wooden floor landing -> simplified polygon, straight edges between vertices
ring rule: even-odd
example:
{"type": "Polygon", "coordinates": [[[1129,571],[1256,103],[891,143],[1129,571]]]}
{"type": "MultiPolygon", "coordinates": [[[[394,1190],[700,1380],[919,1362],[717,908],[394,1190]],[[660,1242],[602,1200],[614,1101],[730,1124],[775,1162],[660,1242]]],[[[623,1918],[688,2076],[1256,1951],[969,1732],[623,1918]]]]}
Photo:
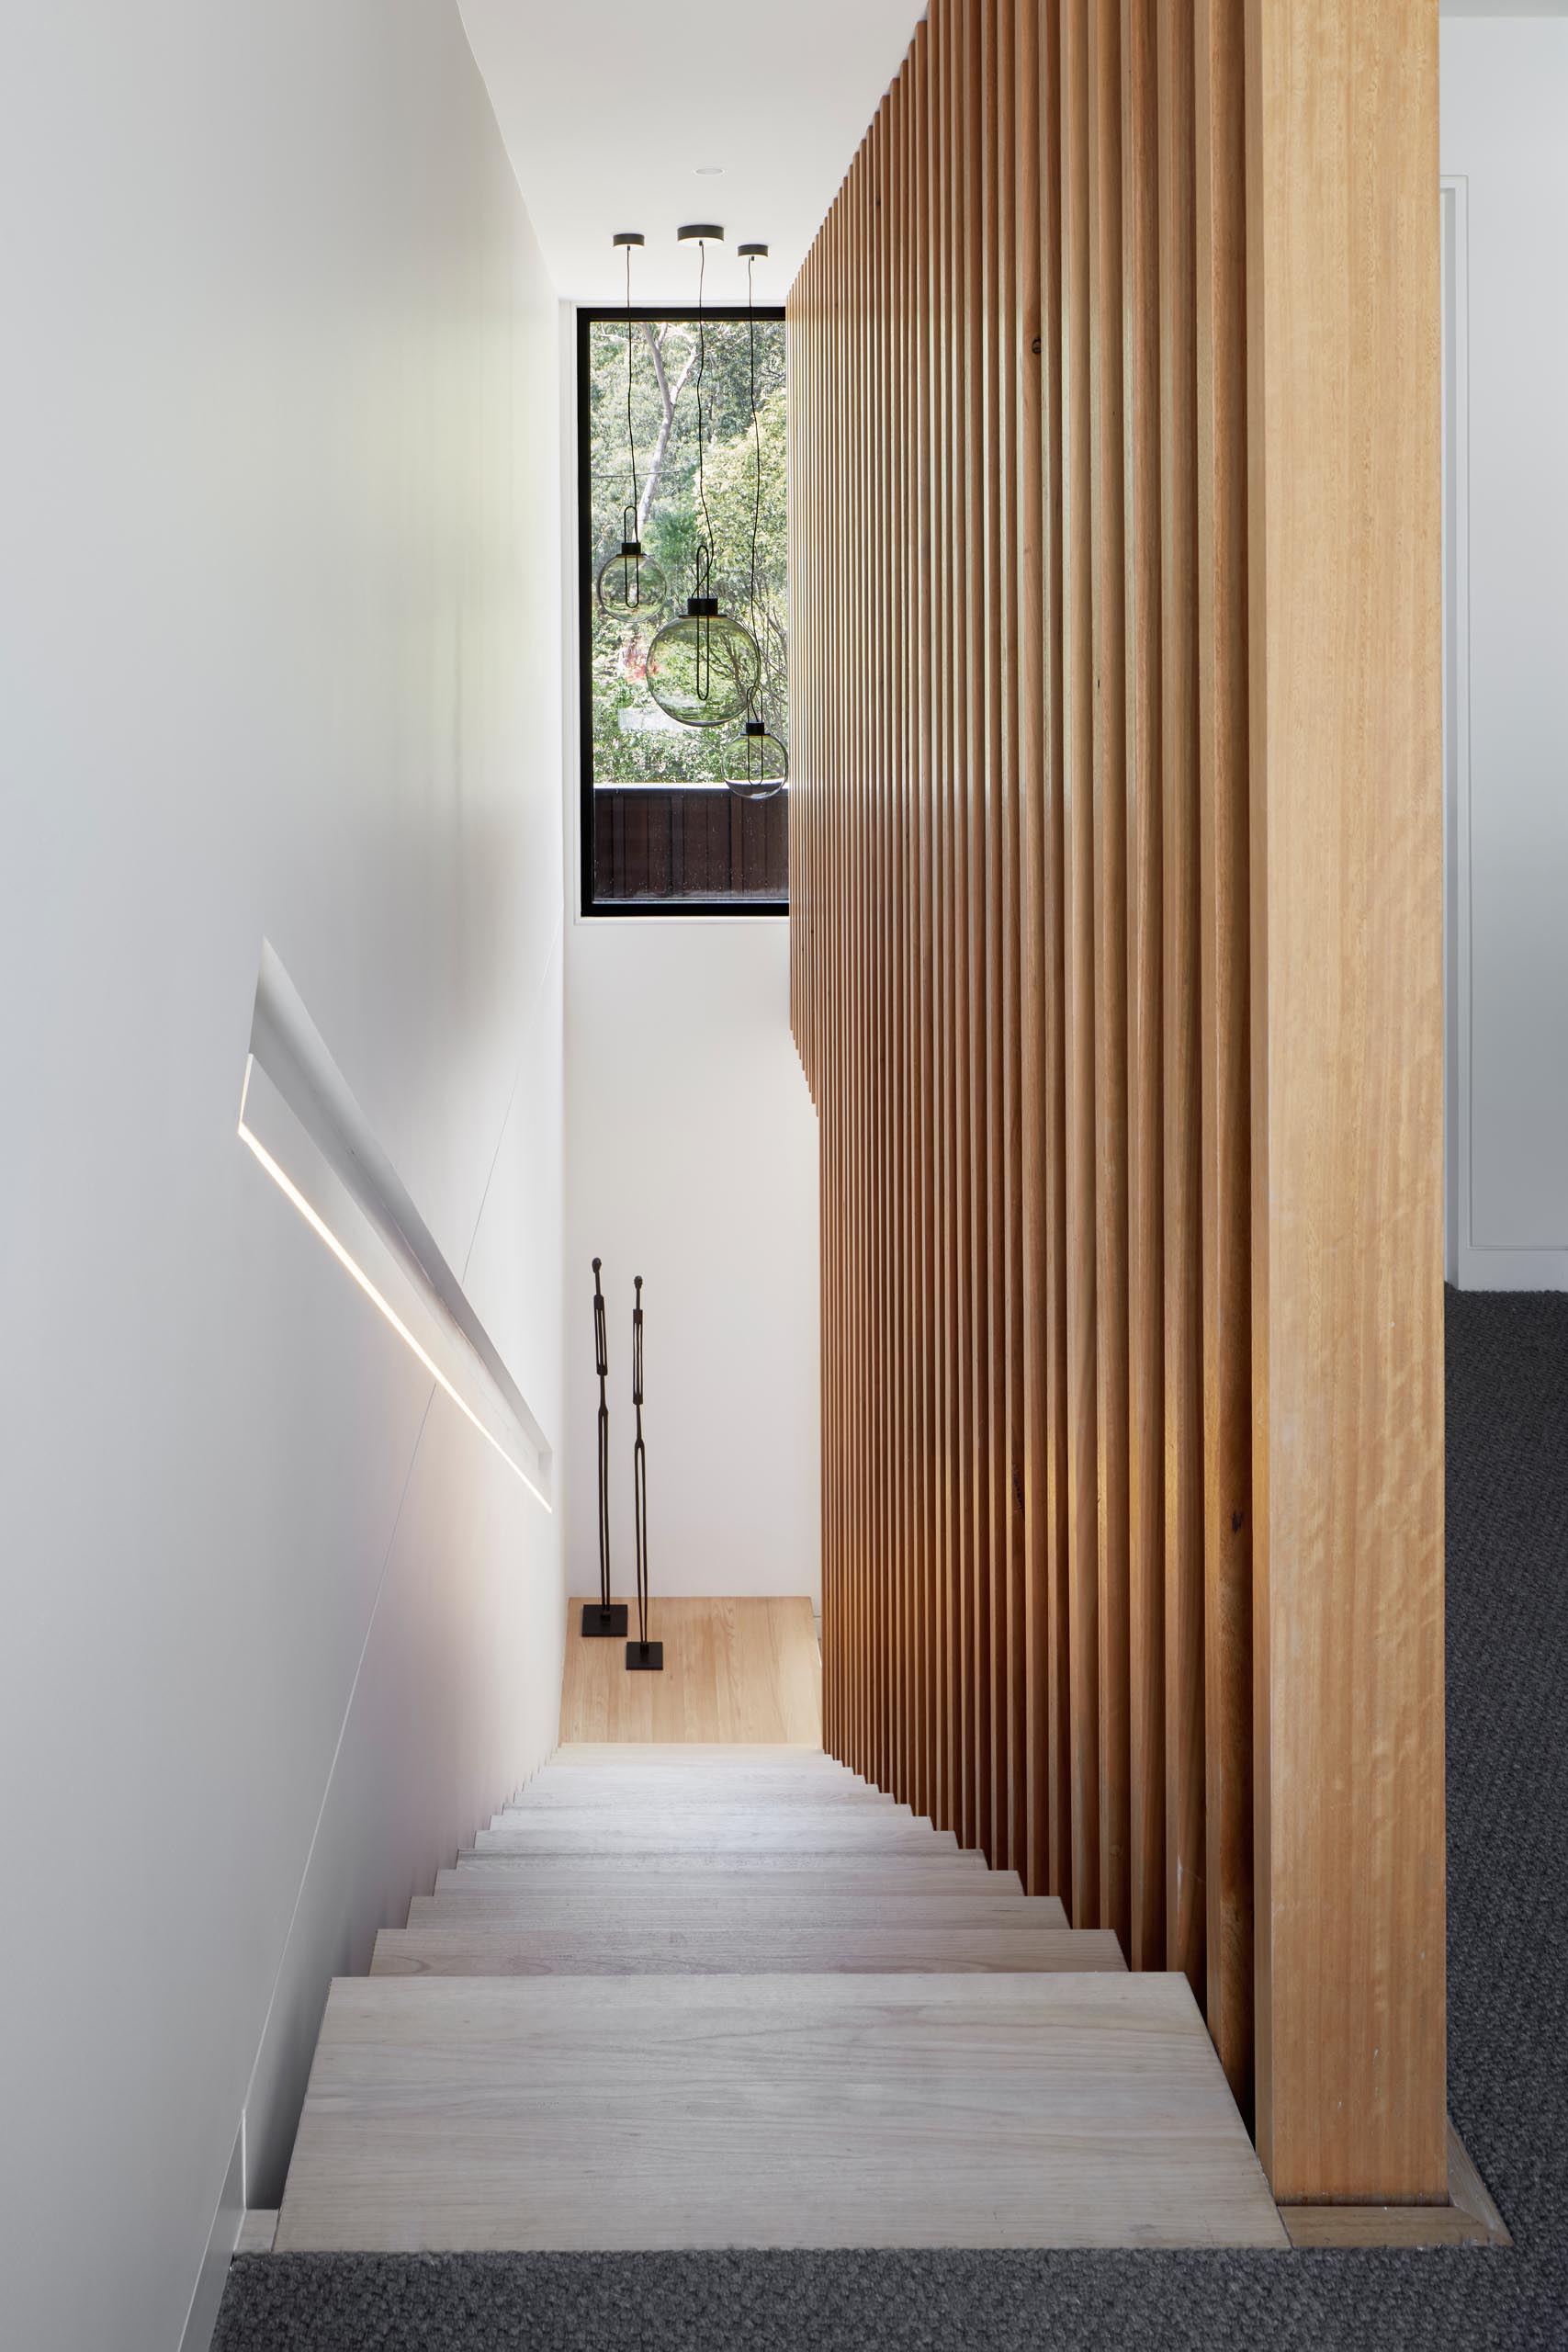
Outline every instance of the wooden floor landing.
{"type": "Polygon", "coordinates": [[[650,1634],[663,1643],[664,1668],[660,1673],[627,1673],[624,1640],[582,1638],[578,1632],[583,1599],[570,1601],[560,1733],[561,1742],[784,1743],[820,1747],[822,1736],[820,1659],[811,1602],[802,1596],[751,1599],[658,1599],[651,1607],[650,1634]]]}

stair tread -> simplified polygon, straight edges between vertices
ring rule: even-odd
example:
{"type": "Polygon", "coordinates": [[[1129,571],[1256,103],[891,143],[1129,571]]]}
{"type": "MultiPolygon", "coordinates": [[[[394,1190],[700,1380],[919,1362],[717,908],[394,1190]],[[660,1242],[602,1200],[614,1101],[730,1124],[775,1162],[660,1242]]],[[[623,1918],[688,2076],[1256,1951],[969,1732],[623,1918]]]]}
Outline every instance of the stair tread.
{"type": "Polygon", "coordinates": [[[811,1740],[563,1740],[549,1760],[577,1771],[591,1771],[599,1764],[758,1764],[765,1769],[775,1767],[781,1757],[791,1764],[819,1764],[827,1771],[849,1771],[849,1768],[811,1740]]]}
{"type": "Polygon", "coordinates": [[[634,1815],[509,1816],[502,1827],[479,1830],[474,1840],[475,1852],[542,1854],[580,1851],[590,1839],[594,1852],[606,1857],[629,1852],[708,1851],[739,1856],[757,1851],[866,1855],[916,1852],[956,1854],[954,1836],[911,1816],[880,1818],[874,1813],[846,1816],[802,1809],[756,1807],[741,1804],[676,1813],[653,1808],[634,1815]]]}
{"type": "Polygon", "coordinates": [[[787,1782],[755,1775],[739,1787],[731,1776],[686,1773],[662,1775],[652,1768],[624,1775],[568,1773],[556,1780],[537,1775],[503,1810],[510,1815],[560,1812],[605,1813],[628,1804],[690,1807],[747,1804],[774,1807],[908,1811],[888,1794],[853,1779],[829,1780],[815,1773],[801,1781],[787,1782]]]}
{"type": "Polygon", "coordinates": [[[409,1926],[494,1920],[567,1928],[655,1926],[696,1930],[754,1922],[761,1926],[839,1927],[886,1923],[889,1927],[967,1926],[1006,1928],[1067,1928],[1066,1913],[1058,1899],[1002,1892],[912,1894],[902,1890],[869,1894],[809,1887],[748,1886],[737,1890],[716,1878],[700,1885],[623,1882],[597,1893],[534,1889],[525,1878],[500,1887],[465,1878],[434,1895],[413,1897],[409,1908],[409,1926]]]}
{"type": "Polygon", "coordinates": [[[703,1928],[580,1926],[576,1928],[436,1923],[378,1932],[371,1965],[371,1974],[564,1975],[668,1973],[922,1973],[1013,1970],[1120,1970],[1125,1967],[1114,1932],[1044,1928],[863,1923],[796,1928],[733,1920],[703,1928]]]}
{"type": "Polygon", "coordinates": [[[840,1888],[847,1892],[1021,1891],[1017,1874],[988,1871],[978,1857],[963,1853],[900,1853],[894,1856],[705,1853],[624,1854],[609,1859],[594,1851],[530,1855],[492,1851],[460,1856],[456,1869],[437,1871],[436,1892],[454,1883],[524,1883],[531,1887],[627,1886],[639,1878],[673,1884],[681,1878],[742,1884],[750,1878],[803,1890],[840,1888]]]}
{"type": "Polygon", "coordinates": [[[358,1979],[332,1985],[278,2224],[278,2251],[736,2246],[1284,2245],[1284,2232],[1184,1978],[1111,1973],[358,1979]]]}

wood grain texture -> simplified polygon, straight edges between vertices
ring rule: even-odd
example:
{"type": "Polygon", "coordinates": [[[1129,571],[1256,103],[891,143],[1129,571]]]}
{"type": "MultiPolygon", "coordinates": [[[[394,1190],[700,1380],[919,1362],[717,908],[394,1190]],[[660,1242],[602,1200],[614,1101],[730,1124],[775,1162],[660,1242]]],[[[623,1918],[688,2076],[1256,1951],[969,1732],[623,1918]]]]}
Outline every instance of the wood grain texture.
{"type": "Polygon", "coordinates": [[[1059,130],[1062,182],[1061,367],[1063,782],[1062,786],[1065,1274],[1066,1460],[1065,1464],[1071,1827],[1069,1908],[1076,1925],[1089,1926],[1101,1921],[1100,1595],[1097,1432],[1097,1248],[1093,593],[1091,555],[1094,469],[1090,430],[1090,98],[1088,9],[1083,0],[1065,0],[1060,13],[1059,130]]]}
{"type": "Polygon", "coordinates": [[[570,1855],[583,1850],[586,1838],[603,1859],[627,1853],[680,1854],[881,1855],[910,1854],[946,1857],[958,1851],[952,1832],[940,1832],[909,1813],[895,1813],[891,1818],[782,1806],[771,1810],[741,1800],[732,1806],[678,1811],[662,1807],[638,1817],[617,1812],[588,1817],[564,1813],[502,1816],[502,1826],[476,1833],[475,1857],[570,1855]]]}
{"type": "Polygon", "coordinates": [[[1089,916],[1094,1023],[1093,1113],[1096,1343],[1094,1512],[1098,1536],[1100,1919],[1131,1939],[1128,1251],[1126,660],[1125,548],[1121,18],[1119,0],[1089,0],[1086,60],[1089,529],[1089,571],[1092,685],[1089,707],[1093,892],[1089,916]]]}
{"type": "Polygon", "coordinates": [[[795,2245],[1283,2245],[1283,2231],[1185,1982],[1173,1974],[1014,1974],[363,1980],[333,1984],[280,2211],[278,2251],[795,2245]]]}
{"type": "Polygon", "coordinates": [[[369,1972],[373,1975],[564,1976],[650,1974],[894,1973],[1119,1971],[1125,1968],[1118,1943],[1109,1932],[954,1926],[850,1924],[811,1928],[749,1920],[693,1930],[647,1923],[580,1928],[448,1923],[378,1932],[369,1972]]]}
{"type": "Polygon", "coordinates": [[[825,1726],[833,1755],[1120,1939],[1134,1969],[1184,1971],[1277,2180],[1314,2199],[1432,2196],[1442,2086],[1437,862],[1432,12],[1428,0],[934,0],[790,296],[792,594],[796,619],[791,1012],[821,1145],[825,1726]]]}
{"type": "Polygon", "coordinates": [[[1426,2247],[1465,2245],[1506,2247],[1514,2243],[1499,2211],[1450,2120],[1447,2129],[1449,2201],[1440,2205],[1289,2205],[1280,2211],[1292,2245],[1306,2248],[1426,2247]]]}
{"type": "Polygon", "coordinates": [[[578,1636],[581,1600],[570,1600],[561,1719],[562,1741],[820,1743],[821,1734],[820,1662],[810,1600],[794,1596],[759,1599],[655,1599],[649,1631],[664,1643],[664,1670],[658,1674],[627,1674],[623,1642],[578,1636]]]}
{"type": "Polygon", "coordinates": [[[836,1807],[847,1805],[887,1810],[895,1803],[889,1794],[825,1758],[814,1758],[807,1764],[751,1768],[739,1775],[728,1765],[691,1763],[671,1766],[646,1756],[627,1767],[608,1761],[592,1772],[547,1765],[523,1787],[506,1811],[541,1811],[561,1806],[616,1807],[674,1801],[685,1805],[711,1803],[734,1804],[739,1798],[763,1803],[836,1807]]]}
{"type": "Polygon", "coordinates": [[[1444,1974],[1442,953],[1439,289],[1430,209],[1438,178],[1438,26],[1427,0],[1324,0],[1305,7],[1250,5],[1247,65],[1258,2139],[1280,2199],[1440,2200],[1447,2193],[1444,1974]],[[1303,347],[1333,353],[1333,367],[1303,368],[1303,347]]]}
{"type": "Polygon", "coordinates": [[[1205,1997],[1207,1902],[1205,1883],[1201,1034],[1199,969],[1197,307],[1194,51],[1179,11],[1161,7],[1157,18],[1160,359],[1160,691],[1163,1132],[1165,1690],[1168,1965],[1183,1969],[1201,2003],[1205,1997]]]}
{"type": "Polygon", "coordinates": [[[671,1869],[658,1874],[624,1875],[599,1888],[536,1886],[532,1871],[518,1871],[508,1883],[460,1882],[436,1895],[412,1897],[407,1917],[410,1928],[491,1921],[570,1928],[657,1926],[688,1930],[753,1923],[763,1932],[772,1928],[972,1927],[1066,1929],[1066,1916],[1057,1898],[1024,1896],[1005,1876],[954,1887],[943,1881],[934,1892],[911,1892],[908,1879],[884,1885],[871,1872],[866,1889],[756,1877],[742,1871],[697,1879],[671,1869]]]}
{"type": "Polygon", "coordinates": [[[1250,916],[1248,904],[1247,337],[1245,74],[1245,0],[1197,0],[1195,73],[1199,588],[1200,927],[1205,1537],[1206,2015],[1238,2103],[1251,2113],[1253,2072],[1252,1435],[1250,1256],[1250,916]]]}
{"type": "Polygon", "coordinates": [[[1164,1317],[1163,946],[1161,359],[1157,9],[1154,0],[1122,0],[1122,288],[1126,854],[1127,857],[1128,1524],[1129,1951],[1137,1966],[1167,1965],[1164,1317]]]}

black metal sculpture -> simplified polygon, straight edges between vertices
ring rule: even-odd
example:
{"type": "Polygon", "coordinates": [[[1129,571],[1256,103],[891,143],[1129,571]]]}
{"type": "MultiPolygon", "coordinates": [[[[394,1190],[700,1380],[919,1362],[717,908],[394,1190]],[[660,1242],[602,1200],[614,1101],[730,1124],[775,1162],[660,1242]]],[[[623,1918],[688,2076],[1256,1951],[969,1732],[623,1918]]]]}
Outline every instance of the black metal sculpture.
{"type": "Polygon", "coordinates": [[[648,1640],[649,1579],[648,1572],[646,1454],[642,1426],[643,1382],[643,1312],[641,1302],[642,1277],[634,1277],[636,1297],[633,1319],[633,1399],[635,1413],[634,1471],[634,1520],[636,1535],[638,1639],[626,1642],[626,1661],[627,1670],[662,1670],[662,1643],[648,1640]]]}
{"type": "Polygon", "coordinates": [[[600,1602],[583,1605],[581,1631],[585,1637],[625,1636],[627,1627],[627,1606],[612,1602],[610,1561],[608,1414],[606,1386],[608,1368],[604,1303],[600,1283],[602,1261],[597,1256],[592,1261],[594,1278],[593,1318],[597,1375],[599,1380],[598,1442],[600,1602]]]}

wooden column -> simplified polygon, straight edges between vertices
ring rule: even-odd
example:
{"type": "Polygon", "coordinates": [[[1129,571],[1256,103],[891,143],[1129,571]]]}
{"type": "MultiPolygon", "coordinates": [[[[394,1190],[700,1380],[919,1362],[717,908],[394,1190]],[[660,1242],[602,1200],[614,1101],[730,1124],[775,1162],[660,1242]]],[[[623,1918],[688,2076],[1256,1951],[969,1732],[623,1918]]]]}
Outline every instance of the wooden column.
{"type": "Polygon", "coordinates": [[[1248,0],[1247,108],[1252,845],[1252,1209],[1258,2148],[1280,2199],[1445,2198],[1439,274],[1434,208],[1438,182],[1438,14],[1430,0],[1248,0]]]}

